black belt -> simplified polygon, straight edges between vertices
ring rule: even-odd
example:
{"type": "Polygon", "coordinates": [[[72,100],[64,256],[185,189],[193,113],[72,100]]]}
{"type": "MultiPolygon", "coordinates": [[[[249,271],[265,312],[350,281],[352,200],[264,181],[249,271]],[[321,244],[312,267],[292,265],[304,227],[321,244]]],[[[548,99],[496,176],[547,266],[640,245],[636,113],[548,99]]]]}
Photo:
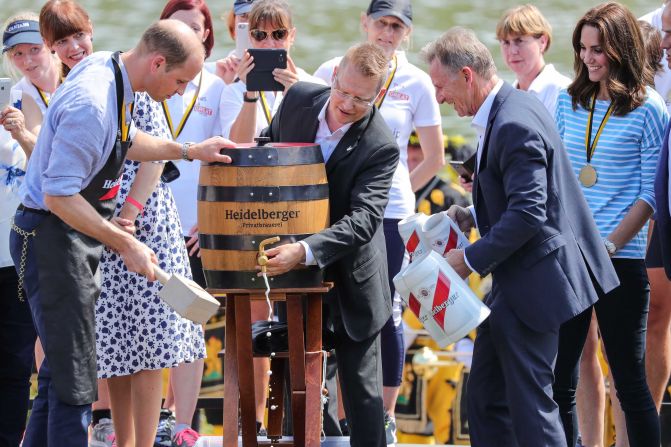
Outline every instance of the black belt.
{"type": "Polygon", "coordinates": [[[20,211],[26,211],[38,214],[46,215],[50,215],[51,213],[50,211],[46,210],[38,209],[27,207],[22,204],[21,203],[18,207],[19,212],[20,211]]]}

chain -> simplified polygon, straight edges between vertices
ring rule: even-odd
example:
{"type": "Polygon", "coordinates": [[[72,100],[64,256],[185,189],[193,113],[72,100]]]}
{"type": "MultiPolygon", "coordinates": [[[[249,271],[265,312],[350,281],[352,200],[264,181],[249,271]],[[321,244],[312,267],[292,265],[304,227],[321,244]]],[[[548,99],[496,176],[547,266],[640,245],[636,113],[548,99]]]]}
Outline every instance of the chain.
{"type": "Polygon", "coordinates": [[[36,235],[35,230],[29,232],[22,229],[13,223],[12,224],[12,229],[19,235],[23,237],[21,256],[20,258],[18,274],[18,295],[19,301],[24,302],[25,300],[23,292],[23,288],[25,272],[25,267],[27,255],[28,238],[36,235]]]}

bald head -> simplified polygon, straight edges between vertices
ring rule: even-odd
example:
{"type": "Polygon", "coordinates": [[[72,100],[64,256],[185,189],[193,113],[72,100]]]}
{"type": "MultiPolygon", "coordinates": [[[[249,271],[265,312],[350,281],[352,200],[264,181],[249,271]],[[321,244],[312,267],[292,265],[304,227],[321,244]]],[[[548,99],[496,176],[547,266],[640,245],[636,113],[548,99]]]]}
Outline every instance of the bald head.
{"type": "Polygon", "coordinates": [[[145,31],[137,48],[140,53],[145,55],[155,53],[162,55],[165,59],[166,63],[166,70],[170,70],[177,66],[181,66],[191,57],[196,57],[202,62],[205,58],[205,50],[203,44],[198,38],[195,32],[187,25],[181,21],[172,19],[165,19],[154,23],[145,31]]]}

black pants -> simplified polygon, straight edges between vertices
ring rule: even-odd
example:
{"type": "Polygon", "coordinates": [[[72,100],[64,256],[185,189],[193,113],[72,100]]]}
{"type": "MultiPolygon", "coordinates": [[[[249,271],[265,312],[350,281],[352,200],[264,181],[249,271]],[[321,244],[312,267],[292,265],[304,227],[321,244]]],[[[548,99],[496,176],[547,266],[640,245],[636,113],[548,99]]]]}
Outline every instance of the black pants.
{"type": "MultiPolygon", "coordinates": [[[[645,364],[645,345],[650,288],[643,259],[613,259],[613,264],[620,280],[620,286],[605,295],[599,291],[599,300],[594,306],[603,342],[620,403],[625,415],[629,442],[632,447],[660,447],[660,429],[658,415],[646,381],[645,364]]],[[[580,358],[591,320],[591,308],[564,324],[560,329],[559,348],[555,370],[554,397],[559,407],[569,447],[575,446],[578,432],[575,397],[578,380],[580,358]]]]}
{"type": "Polygon", "coordinates": [[[17,289],[17,274],[14,266],[0,268],[0,425],[0,447],[14,447],[18,446],[22,438],[26,423],[26,419],[29,403],[30,378],[33,362],[36,335],[28,303],[24,292],[24,301],[19,301],[17,289]]]}

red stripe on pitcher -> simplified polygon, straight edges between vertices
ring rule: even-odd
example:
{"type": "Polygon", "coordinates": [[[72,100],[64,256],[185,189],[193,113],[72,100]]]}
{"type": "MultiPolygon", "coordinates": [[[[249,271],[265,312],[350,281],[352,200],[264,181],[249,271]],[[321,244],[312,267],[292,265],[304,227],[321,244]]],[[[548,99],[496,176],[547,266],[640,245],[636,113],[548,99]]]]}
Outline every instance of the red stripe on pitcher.
{"type": "Polygon", "coordinates": [[[441,328],[444,328],[444,323],[447,304],[446,303],[449,298],[450,288],[451,284],[449,280],[443,272],[439,270],[432,308],[433,319],[439,324],[441,328]]]}
{"type": "Polygon", "coordinates": [[[411,293],[409,296],[409,303],[408,303],[411,310],[419,319],[420,316],[421,305],[420,303],[415,296],[411,293]]]}
{"type": "Polygon", "coordinates": [[[450,250],[454,249],[457,247],[458,239],[458,235],[456,231],[450,227],[450,233],[444,249],[443,255],[447,254],[450,250]]]}
{"type": "Polygon", "coordinates": [[[410,256],[410,260],[412,263],[413,255],[418,246],[420,242],[419,234],[418,236],[416,229],[411,235],[406,244],[406,249],[410,256]]]}

